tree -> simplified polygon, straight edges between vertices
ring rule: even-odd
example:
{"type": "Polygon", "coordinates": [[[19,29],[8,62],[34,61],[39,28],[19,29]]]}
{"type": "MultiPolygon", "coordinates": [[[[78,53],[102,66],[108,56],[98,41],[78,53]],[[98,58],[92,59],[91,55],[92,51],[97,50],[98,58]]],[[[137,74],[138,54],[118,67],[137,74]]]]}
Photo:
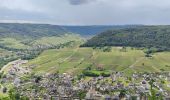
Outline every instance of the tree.
{"type": "Polygon", "coordinates": [[[111,46],[108,46],[103,48],[103,52],[111,52],[112,49],[111,46]]]}
{"type": "Polygon", "coordinates": [[[3,93],[6,93],[7,92],[7,88],[5,86],[3,89],[3,93]]]}
{"type": "Polygon", "coordinates": [[[9,96],[11,100],[15,100],[15,93],[14,89],[10,89],[8,93],[9,96]]]}
{"type": "Polygon", "coordinates": [[[126,95],[126,90],[121,90],[119,96],[120,99],[124,98],[126,95]]]}
{"type": "Polygon", "coordinates": [[[156,97],[156,91],[153,89],[155,80],[153,79],[152,78],[149,82],[150,86],[150,91],[151,95],[149,95],[149,100],[157,100],[156,97]]]}
{"type": "Polygon", "coordinates": [[[29,100],[29,98],[25,96],[21,96],[19,92],[17,92],[15,88],[11,88],[8,93],[10,100],[29,100]]]}
{"type": "Polygon", "coordinates": [[[86,95],[87,92],[86,91],[82,91],[82,90],[78,92],[78,96],[80,100],[84,99],[86,95]]]}
{"type": "Polygon", "coordinates": [[[35,82],[38,83],[39,83],[40,79],[41,81],[41,76],[37,76],[35,79],[35,82]]]}

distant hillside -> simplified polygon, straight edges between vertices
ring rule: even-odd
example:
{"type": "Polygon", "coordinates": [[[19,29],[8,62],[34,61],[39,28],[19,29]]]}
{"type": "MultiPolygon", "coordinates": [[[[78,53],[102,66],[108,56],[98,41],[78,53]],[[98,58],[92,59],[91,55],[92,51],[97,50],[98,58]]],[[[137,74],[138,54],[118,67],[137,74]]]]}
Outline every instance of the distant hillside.
{"type": "Polygon", "coordinates": [[[89,40],[83,45],[81,46],[91,46],[89,47],[96,46],[124,46],[141,47],[145,47],[149,48],[153,47],[155,48],[159,48],[159,50],[170,50],[170,26],[139,26],[141,27],[129,28],[122,29],[110,30],[106,31],[96,36],[89,40]]]}
{"type": "Polygon", "coordinates": [[[91,26],[62,26],[64,29],[70,32],[76,33],[81,35],[82,36],[93,36],[102,32],[107,31],[105,30],[116,29],[120,29],[125,28],[136,27],[140,25],[93,25],[91,26]]]}
{"type": "Polygon", "coordinates": [[[42,24],[28,24],[10,23],[0,23],[0,37],[12,37],[19,38],[17,37],[35,38],[39,38],[49,36],[58,36],[62,35],[66,33],[75,33],[80,35],[84,37],[85,36],[93,36],[97,34],[110,29],[114,29],[127,28],[139,26],[139,25],[106,25],[87,26],[62,26],[58,25],[42,24]]]}
{"type": "Polygon", "coordinates": [[[40,24],[18,24],[12,23],[14,24],[10,23],[0,23],[0,37],[16,37],[16,38],[20,37],[24,38],[22,37],[29,38],[36,38],[48,36],[56,36],[63,35],[61,34],[68,32],[62,28],[61,27],[56,25],[40,24]]]}
{"type": "Polygon", "coordinates": [[[45,24],[28,24],[10,23],[0,23],[0,48],[9,49],[27,49],[40,47],[42,48],[46,48],[58,46],[58,45],[63,44],[74,41],[81,41],[81,37],[78,35],[69,31],[68,31],[64,28],[62,26],[45,24]]]}

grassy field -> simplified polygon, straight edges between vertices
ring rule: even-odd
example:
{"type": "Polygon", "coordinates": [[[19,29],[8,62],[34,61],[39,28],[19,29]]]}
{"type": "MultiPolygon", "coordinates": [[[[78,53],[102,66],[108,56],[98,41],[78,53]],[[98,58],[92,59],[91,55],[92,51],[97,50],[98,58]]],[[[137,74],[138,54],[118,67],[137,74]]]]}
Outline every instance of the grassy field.
{"type": "Polygon", "coordinates": [[[59,37],[52,36],[54,37],[43,37],[39,39],[35,40],[29,44],[34,45],[47,45],[45,46],[56,45],[61,44],[72,41],[82,41],[79,35],[71,34],[66,34],[60,37],[58,36],[59,37]]]}
{"type": "Polygon", "coordinates": [[[0,40],[0,44],[5,45],[5,47],[7,47],[17,49],[22,49],[29,48],[29,46],[25,45],[22,43],[21,42],[21,41],[14,38],[4,38],[0,40]]]}
{"type": "Polygon", "coordinates": [[[113,47],[111,52],[104,52],[100,50],[94,50],[91,48],[67,48],[58,50],[52,49],[54,50],[48,50],[44,52],[38,57],[37,58],[30,61],[29,60],[29,65],[35,65],[38,67],[35,67],[34,72],[39,73],[43,73],[50,72],[48,73],[59,71],[62,73],[64,72],[71,73],[78,73],[82,70],[89,66],[91,66],[94,68],[103,67],[104,69],[116,71],[122,71],[126,73],[126,74],[130,74],[133,72],[159,72],[164,70],[169,72],[170,68],[170,52],[166,52],[158,53],[154,54],[152,58],[149,58],[145,57],[145,55],[142,50],[127,48],[126,52],[122,52],[119,47],[113,47]]]}
{"type": "Polygon", "coordinates": [[[71,34],[64,34],[66,35],[58,36],[44,37],[36,39],[31,40],[27,39],[26,41],[26,39],[22,39],[8,38],[4,38],[0,39],[0,45],[4,45],[5,47],[17,49],[25,49],[30,48],[34,46],[40,45],[49,46],[55,46],[57,45],[66,43],[72,41],[77,41],[81,42],[82,41],[80,36],[79,35],[71,34]],[[25,44],[22,42],[26,42],[26,44],[25,44]]]}
{"type": "Polygon", "coordinates": [[[0,57],[3,57],[12,55],[12,52],[8,51],[4,49],[1,49],[0,47],[0,57]]]}

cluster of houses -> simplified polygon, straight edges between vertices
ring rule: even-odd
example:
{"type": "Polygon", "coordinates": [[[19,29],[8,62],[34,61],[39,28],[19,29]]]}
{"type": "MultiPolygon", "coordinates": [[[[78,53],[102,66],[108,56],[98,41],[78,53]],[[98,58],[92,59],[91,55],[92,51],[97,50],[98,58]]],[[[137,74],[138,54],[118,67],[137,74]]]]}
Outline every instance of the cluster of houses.
{"type": "Polygon", "coordinates": [[[26,96],[30,98],[30,100],[78,100],[82,99],[91,100],[148,100],[150,95],[151,95],[151,87],[150,80],[155,80],[153,83],[154,88],[155,92],[155,96],[157,100],[161,97],[165,100],[170,100],[170,74],[169,72],[155,73],[135,73],[130,77],[123,74],[125,73],[119,72],[114,72],[108,77],[98,76],[100,77],[83,77],[80,79],[76,77],[78,76],[73,76],[66,73],[61,74],[57,73],[42,75],[31,75],[31,67],[26,67],[20,66],[28,62],[24,61],[21,60],[12,65],[12,66],[7,73],[6,76],[1,79],[1,83],[12,83],[14,87],[16,87],[20,94],[24,96],[26,96]],[[22,78],[23,75],[28,75],[28,77],[26,78],[22,78]]]}
{"type": "Polygon", "coordinates": [[[9,83],[15,86],[19,86],[21,82],[21,77],[25,75],[29,75],[31,73],[31,69],[30,68],[32,67],[22,66],[28,62],[27,60],[17,60],[13,62],[12,62],[7,66],[6,67],[8,68],[1,69],[1,79],[0,81],[2,85],[1,90],[3,90],[3,88],[8,88],[5,86],[9,84],[9,83]]]}

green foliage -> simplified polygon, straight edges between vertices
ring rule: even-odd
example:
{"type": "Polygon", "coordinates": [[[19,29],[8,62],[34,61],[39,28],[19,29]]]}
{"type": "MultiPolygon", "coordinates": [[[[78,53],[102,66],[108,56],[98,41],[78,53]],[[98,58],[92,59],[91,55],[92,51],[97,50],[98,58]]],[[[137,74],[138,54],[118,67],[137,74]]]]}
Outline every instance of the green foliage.
{"type": "Polygon", "coordinates": [[[101,76],[105,77],[109,77],[110,75],[110,73],[103,72],[102,71],[101,76]]]}
{"type": "Polygon", "coordinates": [[[103,52],[111,52],[112,48],[109,46],[103,48],[103,52]]]}
{"type": "Polygon", "coordinates": [[[158,97],[156,95],[156,90],[153,88],[155,87],[154,84],[155,80],[153,79],[152,78],[149,82],[150,86],[150,94],[148,94],[148,99],[151,100],[163,100],[163,97],[161,93],[160,93],[158,97]]]}
{"type": "Polygon", "coordinates": [[[102,71],[90,70],[91,71],[87,70],[85,70],[82,72],[84,76],[95,77],[101,76],[105,77],[109,77],[110,75],[110,73],[106,71],[102,71]]]}
{"type": "Polygon", "coordinates": [[[96,77],[100,76],[100,73],[98,73],[91,71],[83,71],[83,74],[86,76],[92,77],[96,77]]]}
{"type": "Polygon", "coordinates": [[[78,94],[79,99],[81,100],[85,98],[87,92],[85,91],[79,91],[78,94]]]}
{"type": "Polygon", "coordinates": [[[15,91],[17,90],[13,88],[11,89],[10,89],[8,93],[9,95],[10,100],[29,100],[29,98],[25,96],[21,96],[19,92],[15,91]]]}
{"type": "Polygon", "coordinates": [[[0,99],[1,100],[12,100],[8,97],[3,97],[1,98],[0,99]]]}
{"type": "Polygon", "coordinates": [[[127,91],[125,90],[120,90],[119,98],[121,99],[122,98],[126,96],[127,91]]]}

